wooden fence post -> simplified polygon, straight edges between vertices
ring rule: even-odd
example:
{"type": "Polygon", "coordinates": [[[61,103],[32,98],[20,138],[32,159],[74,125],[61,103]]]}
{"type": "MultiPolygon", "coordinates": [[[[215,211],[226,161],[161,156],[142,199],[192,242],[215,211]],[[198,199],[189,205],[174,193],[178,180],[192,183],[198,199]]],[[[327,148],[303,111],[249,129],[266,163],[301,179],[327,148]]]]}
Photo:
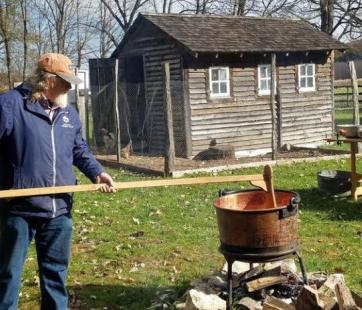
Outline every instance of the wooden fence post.
{"type": "MultiPolygon", "coordinates": [[[[79,104],[80,106],[79,99],[79,88],[77,84],[75,84],[75,106],[79,114],[80,110],[80,109],[79,104]]],[[[74,71],[74,73],[77,77],[78,75],[78,68],[75,68],[74,71]]]]}
{"type": "Polygon", "coordinates": [[[85,122],[86,139],[87,143],[90,143],[91,138],[90,133],[90,126],[89,121],[90,123],[89,116],[90,118],[89,111],[89,89],[85,87],[84,91],[85,101],[84,99],[85,109],[85,122]]]}
{"type": "Polygon", "coordinates": [[[335,81],[335,55],[333,49],[331,52],[331,73],[332,91],[332,102],[331,100],[332,106],[332,126],[331,131],[332,129],[332,133],[334,136],[336,126],[335,119],[335,110],[336,106],[335,99],[336,88],[335,81]]]}
{"type": "Polygon", "coordinates": [[[114,70],[114,104],[115,112],[116,132],[116,146],[117,158],[117,162],[120,162],[121,152],[121,141],[120,120],[118,101],[118,58],[115,59],[114,70]]]}
{"type": "Polygon", "coordinates": [[[277,134],[277,123],[276,110],[275,99],[276,77],[276,54],[272,52],[271,57],[271,80],[270,99],[271,109],[272,131],[272,159],[276,161],[277,153],[277,143],[278,139],[277,134]]]}
{"type": "MultiPolygon", "coordinates": [[[[359,94],[357,77],[355,67],[354,61],[349,61],[349,66],[351,78],[352,90],[353,111],[353,121],[354,125],[360,125],[359,108],[359,94]]],[[[360,146],[358,143],[357,149],[357,153],[361,152],[360,151],[360,146]]]]}
{"type": "MultiPolygon", "coordinates": [[[[79,89],[79,85],[77,84],[75,84],[75,106],[79,116],[81,122],[82,130],[82,136],[85,140],[87,136],[87,132],[86,123],[87,123],[86,119],[85,102],[83,99],[85,99],[85,97],[80,98],[79,89]]],[[[79,72],[79,68],[75,68],[74,71],[75,75],[78,76],[79,72]]],[[[86,81],[84,81],[84,86],[86,83],[86,81]]]]}
{"type": "Polygon", "coordinates": [[[359,125],[360,124],[359,113],[359,101],[358,94],[359,96],[358,87],[357,77],[356,73],[354,61],[349,61],[349,66],[351,78],[352,86],[352,91],[353,111],[353,121],[355,125],[359,125]]]}
{"type": "Polygon", "coordinates": [[[164,176],[170,176],[174,170],[175,166],[175,150],[173,130],[172,102],[171,94],[170,77],[170,65],[168,61],[162,64],[163,68],[164,82],[164,115],[166,132],[165,147],[165,155],[164,176]]]}

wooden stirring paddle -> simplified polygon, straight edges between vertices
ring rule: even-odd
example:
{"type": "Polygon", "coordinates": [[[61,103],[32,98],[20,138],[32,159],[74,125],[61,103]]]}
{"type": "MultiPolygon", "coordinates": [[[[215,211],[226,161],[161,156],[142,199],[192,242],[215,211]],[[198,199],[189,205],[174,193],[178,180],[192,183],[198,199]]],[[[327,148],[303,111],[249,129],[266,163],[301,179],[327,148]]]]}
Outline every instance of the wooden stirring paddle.
{"type": "Polygon", "coordinates": [[[275,194],[274,189],[272,176],[273,176],[272,168],[270,165],[266,165],[264,168],[263,177],[264,175],[264,180],[266,184],[267,190],[270,194],[272,199],[273,207],[276,208],[277,206],[275,194]]]}

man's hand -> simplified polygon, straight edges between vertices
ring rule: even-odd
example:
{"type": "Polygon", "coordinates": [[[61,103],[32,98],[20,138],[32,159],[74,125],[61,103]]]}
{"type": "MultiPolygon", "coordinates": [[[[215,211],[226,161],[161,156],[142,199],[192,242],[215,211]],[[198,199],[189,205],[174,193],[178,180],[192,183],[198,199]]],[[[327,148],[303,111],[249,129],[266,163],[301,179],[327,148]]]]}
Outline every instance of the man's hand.
{"type": "Polygon", "coordinates": [[[102,172],[101,174],[96,177],[96,184],[102,184],[99,189],[101,192],[108,193],[114,192],[116,191],[114,188],[113,180],[111,176],[105,172],[102,172]]]}

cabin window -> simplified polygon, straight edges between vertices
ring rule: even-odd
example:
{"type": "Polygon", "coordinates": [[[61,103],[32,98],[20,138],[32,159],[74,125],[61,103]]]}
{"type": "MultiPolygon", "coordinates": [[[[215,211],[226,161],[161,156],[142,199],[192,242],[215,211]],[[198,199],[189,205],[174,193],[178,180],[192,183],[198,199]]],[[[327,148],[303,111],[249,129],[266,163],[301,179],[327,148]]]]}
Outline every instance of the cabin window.
{"type": "Polygon", "coordinates": [[[258,66],[258,94],[261,95],[266,95],[270,94],[271,84],[271,65],[264,64],[258,66]]]}
{"type": "Polygon", "coordinates": [[[315,91],[316,87],[315,86],[315,64],[301,64],[299,65],[298,66],[298,79],[299,83],[298,87],[300,92],[313,91],[315,91]]]}
{"type": "Polygon", "coordinates": [[[210,67],[209,70],[209,77],[210,97],[216,98],[221,97],[229,97],[230,95],[229,67],[210,67]]]}

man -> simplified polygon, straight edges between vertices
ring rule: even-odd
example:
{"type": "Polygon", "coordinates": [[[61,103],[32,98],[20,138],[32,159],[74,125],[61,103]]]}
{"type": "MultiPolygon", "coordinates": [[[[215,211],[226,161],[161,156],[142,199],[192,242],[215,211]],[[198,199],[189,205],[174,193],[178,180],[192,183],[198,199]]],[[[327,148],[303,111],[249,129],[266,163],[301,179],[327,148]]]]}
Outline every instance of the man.
{"type": "MultiPolygon", "coordinates": [[[[79,118],[74,108],[66,105],[64,98],[71,87],[71,83],[78,84],[82,81],[74,75],[69,67],[71,61],[65,55],[50,53],[40,56],[35,74],[29,80],[18,87],[0,96],[0,189],[61,186],[75,184],[76,180],[72,168],[73,163],[91,180],[96,183],[102,183],[101,192],[113,192],[113,180],[102,168],[91,153],[81,135],[81,127],[79,118]]],[[[38,260],[41,297],[41,309],[67,309],[68,298],[65,285],[70,255],[72,224],[71,212],[72,194],[58,194],[60,195],[37,196],[0,201],[0,309],[17,309],[22,270],[30,241],[34,238],[38,260]]]]}

